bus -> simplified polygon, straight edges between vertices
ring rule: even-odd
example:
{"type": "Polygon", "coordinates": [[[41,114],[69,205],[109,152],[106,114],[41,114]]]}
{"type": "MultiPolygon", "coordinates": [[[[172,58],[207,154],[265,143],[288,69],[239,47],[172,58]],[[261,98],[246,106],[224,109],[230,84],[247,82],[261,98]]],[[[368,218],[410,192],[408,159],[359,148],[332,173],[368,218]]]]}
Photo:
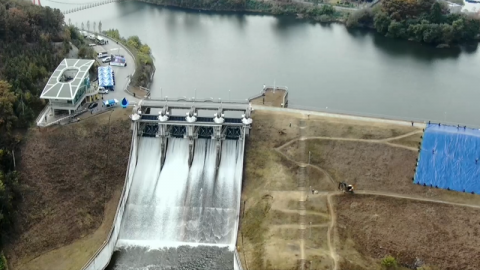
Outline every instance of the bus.
{"type": "Polygon", "coordinates": [[[106,40],[103,38],[99,36],[97,36],[96,39],[97,44],[101,45],[105,45],[106,44],[106,40]]]}

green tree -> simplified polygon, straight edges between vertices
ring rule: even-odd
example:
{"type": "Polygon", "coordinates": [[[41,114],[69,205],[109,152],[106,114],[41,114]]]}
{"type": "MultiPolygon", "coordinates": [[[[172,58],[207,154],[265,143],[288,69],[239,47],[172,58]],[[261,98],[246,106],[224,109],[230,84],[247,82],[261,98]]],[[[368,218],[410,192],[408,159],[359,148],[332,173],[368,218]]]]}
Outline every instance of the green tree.
{"type": "Polygon", "coordinates": [[[442,13],[442,8],[439,2],[435,2],[431,7],[430,13],[429,16],[429,21],[433,23],[442,23],[444,20],[443,11],[442,13]]]}
{"type": "Polygon", "coordinates": [[[391,21],[389,17],[386,13],[380,12],[376,14],[374,18],[374,26],[377,31],[378,32],[385,35],[388,31],[391,21]]]}
{"type": "Polygon", "coordinates": [[[90,21],[88,20],[86,24],[88,31],[90,31],[90,21]]]}
{"type": "Polygon", "coordinates": [[[98,32],[101,33],[102,33],[102,23],[103,22],[99,21],[98,26],[98,32]]]}
{"type": "Polygon", "coordinates": [[[94,20],[93,25],[93,31],[96,32],[97,30],[96,26],[96,22],[94,20]]]}
{"type": "Polygon", "coordinates": [[[83,21],[81,24],[81,27],[82,31],[85,30],[83,21]]]}
{"type": "Polygon", "coordinates": [[[5,81],[0,81],[0,132],[4,135],[9,135],[18,117],[15,116],[13,108],[17,100],[17,98],[11,90],[11,85],[5,81]]]}
{"type": "Polygon", "coordinates": [[[389,37],[396,38],[403,38],[406,36],[406,32],[404,27],[403,24],[394,20],[392,20],[388,28],[387,36],[389,37]]]}

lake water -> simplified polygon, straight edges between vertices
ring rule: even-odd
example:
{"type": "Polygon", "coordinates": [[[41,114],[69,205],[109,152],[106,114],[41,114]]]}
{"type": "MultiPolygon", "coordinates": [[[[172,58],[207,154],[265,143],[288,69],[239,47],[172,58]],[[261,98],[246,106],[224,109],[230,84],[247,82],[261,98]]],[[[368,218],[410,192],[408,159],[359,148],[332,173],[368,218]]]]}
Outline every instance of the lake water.
{"type": "MultiPolygon", "coordinates": [[[[210,97],[235,100],[244,99],[259,92],[265,84],[270,85],[289,86],[290,107],[413,120],[428,120],[480,126],[479,111],[480,91],[477,82],[477,75],[480,70],[480,56],[475,45],[456,49],[442,50],[410,42],[387,39],[369,31],[360,30],[350,31],[340,24],[315,24],[290,18],[245,14],[211,13],[173,9],[137,2],[122,2],[109,4],[67,15],[66,21],[70,20],[80,26],[82,22],[102,21],[103,29],[118,28],[123,36],[137,35],[152,48],[157,70],[152,87],[152,96],[158,98],[161,94],[172,97],[185,96],[210,97]]],[[[72,8],[79,3],[91,3],[95,1],[52,1],[43,0],[42,4],[59,8],[63,10],[72,8]]]]}

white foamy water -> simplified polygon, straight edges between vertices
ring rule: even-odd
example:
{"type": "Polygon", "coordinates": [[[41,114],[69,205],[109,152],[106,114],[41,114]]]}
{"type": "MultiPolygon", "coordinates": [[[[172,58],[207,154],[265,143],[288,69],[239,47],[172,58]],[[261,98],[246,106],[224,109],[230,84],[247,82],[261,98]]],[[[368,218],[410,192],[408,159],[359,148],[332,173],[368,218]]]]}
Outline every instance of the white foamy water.
{"type": "Polygon", "coordinates": [[[188,139],[169,138],[165,163],[160,173],[160,138],[140,138],[139,158],[126,208],[117,247],[136,246],[152,248],[176,247],[183,245],[210,245],[234,247],[237,227],[239,201],[243,164],[243,142],[238,143],[242,147],[237,147],[237,141],[223,141],[222,156],[216,179],[215,175],[215,141],[202,139],[196,141],[195,146],[194,159],[190,168],[188,166],[188,139]]]}

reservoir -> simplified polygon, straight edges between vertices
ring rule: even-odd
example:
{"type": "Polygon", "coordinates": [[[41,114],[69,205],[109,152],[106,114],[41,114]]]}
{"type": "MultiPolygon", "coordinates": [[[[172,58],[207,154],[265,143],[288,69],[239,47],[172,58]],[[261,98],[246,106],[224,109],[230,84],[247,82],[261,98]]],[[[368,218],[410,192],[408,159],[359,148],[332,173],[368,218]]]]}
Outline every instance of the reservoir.
{"type": "MultiPolygon", "coordinates": [[[[473,126],[480,126],[479,112],[480,91],[477,80],[480,69],[480,55],[477,49],[477,44],[454,49],[443,50],[406,41],[392,40],[364,30],[349,30],[339,24],[319,24],[290,18],[248,14],[218,13],[180,10],[136,2],[121,2],[108,4],[66,15],[66,22],[70,21],[78,26],[90,20],[91,30],[94,22],[102,22],[103,30],[117,28],[123,36],[137,35],[151,47],[157,69],[152,87],[152,97],[157,99],[161,96],[178,97],[182,96],[203,98],[210,97],[225,100],[241,100],[258,93],[264,85],[289,86],[290,107],[313,110],[420,121],[432,121],[473,126]]],[[[92,3],[92,0],[54,1],[43,0],[42,4],[66,10],[83,3],[92,3]]]]}

